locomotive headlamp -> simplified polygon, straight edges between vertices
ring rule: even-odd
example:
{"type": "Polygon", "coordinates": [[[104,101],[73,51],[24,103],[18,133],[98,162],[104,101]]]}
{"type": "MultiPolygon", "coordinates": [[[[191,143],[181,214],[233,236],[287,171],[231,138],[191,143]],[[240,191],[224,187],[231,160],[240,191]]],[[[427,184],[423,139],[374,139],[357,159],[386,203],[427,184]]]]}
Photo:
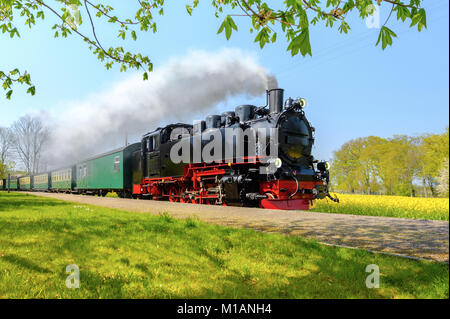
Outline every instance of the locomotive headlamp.
{"type": "Polygon", "coordinates": [[[325,171],[329,170],[330,166],[330,163],[328,162],[320,162],[318,163],[317,164],[317,169],[320,171],[325,171]]]}
{"type": "Polygon", "coordinates": [[[278,158],[273,158],[268,160],[269,165],[277,169],[279,169],[282,165],[282,161],[281,159],[277,157],[278,158]]]}
{"type": "Polygon", "coordinates": [[[274,162],[274,165],[277,169],[281,167],[282,165],[282,160],[280,158],[276,158],[274,162]]]}
{"type": "Polygon", "coordinates": [[[296,104],[298,104],[300,108],[305,108],[307,104],[307,103],[306,99],[302,98],[298,98],[296,101],[296,104]]]}

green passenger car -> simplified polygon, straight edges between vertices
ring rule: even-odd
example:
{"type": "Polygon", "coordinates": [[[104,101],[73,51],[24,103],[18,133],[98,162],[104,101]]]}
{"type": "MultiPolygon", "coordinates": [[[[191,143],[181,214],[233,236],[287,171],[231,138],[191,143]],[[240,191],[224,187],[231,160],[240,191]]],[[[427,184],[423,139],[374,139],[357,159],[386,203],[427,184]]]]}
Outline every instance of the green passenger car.
{"type": "Polygon", "coordinates": [[[82,193],[96,193],[103,196],[110,191],[116,191],[119,196],[125,196],[131,194],[132,182],[132,157],[135,152],[139,152],[140,148],[140,143],[135,143],[120,149],[115,150],[86,160],[76,165],[76,190],[82,193]]]}
{"type": "Polygon", "coordinates": [[[23,177],[19,177],[19,189],[22,190],[31,190],[32,186],[32,177],[30,176],[21,176],[23,177]]]}
{"type": "MultiPolygon", "coordinates": [[[[14,176],[11,176],[9,182],[9,188],[12,190],[17,190],[18,188],[18,178],[14,176]]],[[[8,189],[8,184],[7,187],[8,189]]],[[[7,181],[8,183],[8,180],[7,181]]]]}
{"type": "Polygon", "coordinates": [[[74,187],[75,186],[74,181],[75,177],[74,170],[75,166],[73,166],[62,169],[55,170],[50,173],[51,177],[51,190],[58,191],[71,191],[74,187]]]}
{"type": "Polygon", "coordinates": [[[45,174],[41,174],[33,176],[33,190],[42,191],[46,191],[50,189],[50,183],[49,175],[51,174],[46,173],[45,174]]]}

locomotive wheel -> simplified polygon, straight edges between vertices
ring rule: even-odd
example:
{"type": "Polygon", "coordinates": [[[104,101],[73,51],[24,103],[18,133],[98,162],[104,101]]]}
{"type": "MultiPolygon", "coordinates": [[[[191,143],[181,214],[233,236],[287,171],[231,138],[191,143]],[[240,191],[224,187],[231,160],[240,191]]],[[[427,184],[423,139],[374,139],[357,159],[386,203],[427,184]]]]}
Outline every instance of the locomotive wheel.
{"type": "Polygon", "coordinates": [[[179,200],[178,193],[175,188],[172,188],[169,193],[169,201],[172,202],[178,202],[179,200]]]}
{"type": "Polygon", "coordinates": [[[182,203],[187,203],[189,202],[189,198],[187,198],[185,194],[182,193],[184,192],[180,192],[179,197],[179,201],[182,203]]]}

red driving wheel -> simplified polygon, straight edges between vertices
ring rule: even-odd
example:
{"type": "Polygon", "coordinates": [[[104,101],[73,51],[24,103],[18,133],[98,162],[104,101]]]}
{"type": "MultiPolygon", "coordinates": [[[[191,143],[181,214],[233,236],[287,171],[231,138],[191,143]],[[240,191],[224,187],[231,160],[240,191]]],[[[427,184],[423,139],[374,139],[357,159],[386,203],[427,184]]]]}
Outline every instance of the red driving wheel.
{"type": "Polygon", "coordinates": [[[188,200],[190,199],[186,198],[186,196],[182,193],[179,194],[180,198],[179,196],[179,201],[182,203],[186,203],[190,201],[188,200]]]}
{"type": "Polygon", "coordinates": [[[178,202],[179,200],[178,193],[176,189],[177,188],[171,188],[171,190],[169,192],[169,201],[172,202],[178,202]]]}

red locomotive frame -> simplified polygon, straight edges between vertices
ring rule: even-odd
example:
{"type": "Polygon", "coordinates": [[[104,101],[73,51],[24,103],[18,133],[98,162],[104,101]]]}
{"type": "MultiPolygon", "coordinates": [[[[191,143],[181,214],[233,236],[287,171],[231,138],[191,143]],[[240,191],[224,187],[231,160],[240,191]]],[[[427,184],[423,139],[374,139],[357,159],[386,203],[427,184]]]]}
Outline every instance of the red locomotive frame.
{"type": "MultiPolygon", "coordinates": [[[[143,178],[140,184],[134,184],[132,190],[133,196],[150,196],[155,200],[168,200],[172,202],[203,204],[228,205],[226,197],[221,192],[218,182],[227,172],[227,169],[240,165],[254,165],[261,162],[257,159],[251,162],[241,163],[210,163],[186,164],[184,168],[184,172],[183,176],[177,177],[171,177],[143,178]]],[[[315,199],[314,191],[319,185],[324,185],[323,181],[297,181],[290,180],[259,181],[259,193],[266,198],[259,199],[259,207],[269,209],[298,210],[308,210],[313,206],[315,199]]]]}

